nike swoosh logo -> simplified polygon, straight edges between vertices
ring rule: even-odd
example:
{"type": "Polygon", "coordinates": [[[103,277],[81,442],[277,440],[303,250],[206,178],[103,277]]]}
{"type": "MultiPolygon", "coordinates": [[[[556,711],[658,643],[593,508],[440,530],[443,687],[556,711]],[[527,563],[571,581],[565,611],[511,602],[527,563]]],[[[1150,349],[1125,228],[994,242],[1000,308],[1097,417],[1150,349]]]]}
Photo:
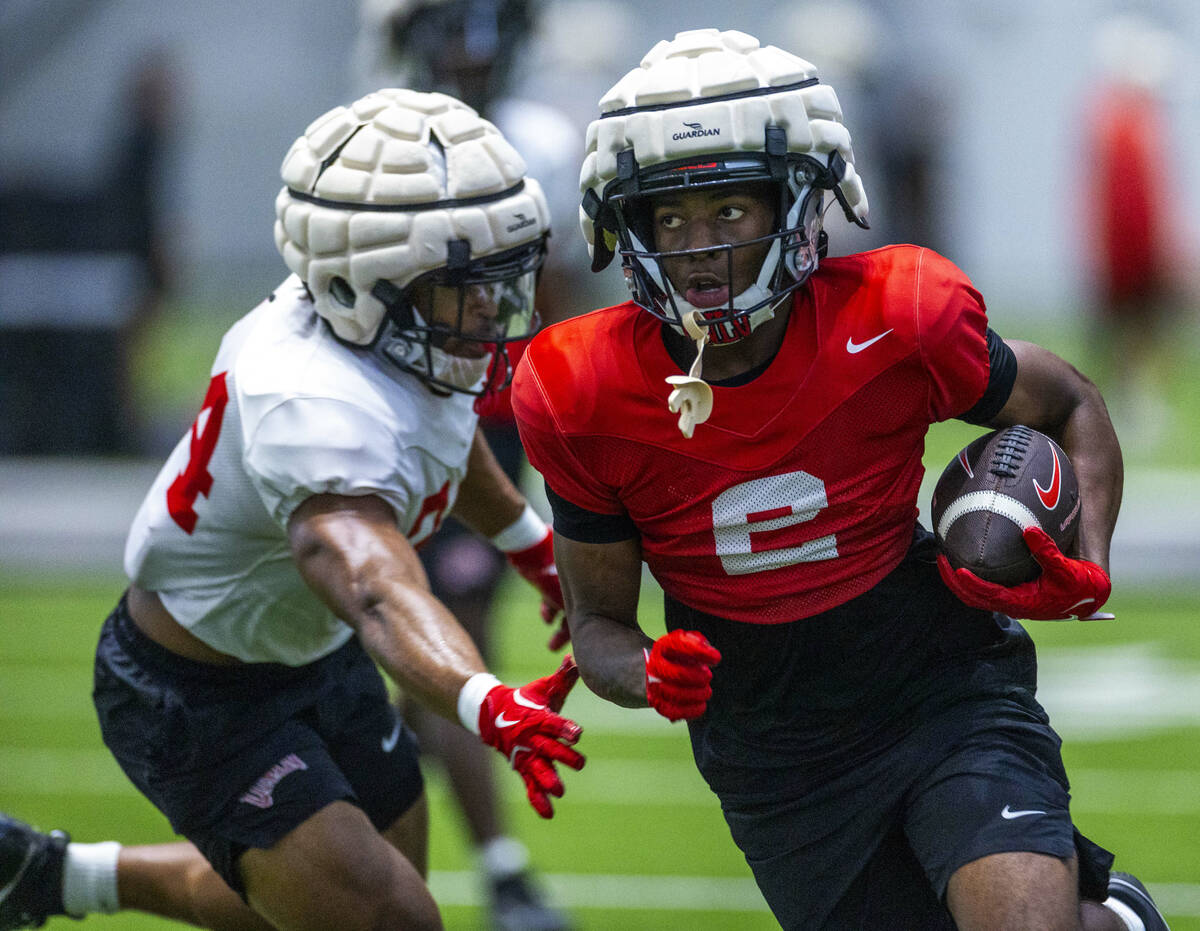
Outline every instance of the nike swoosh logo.
{"type": "Polygon", "coordinates": [[[855,343],[852,338],[848,338],[846,344],[846,351],[851,354],[856,354],[864,350],[880,340],[892,332],[894,328],[879,334],[872,338],[860,343],[855,343]]]}
{"type": "Polygon", "coordinates": [[[1032,815],[1040,815],[1047,814],[1047,811],[1037,810],[1011,810],[1009,806],[1005,805],[1001,812],[1001,817],[1007,820],[1010,820],[1032,815]]]}
{"type": "Polygon", "coordinates": [[[1078,616],[1076,610],[1078,608],[1084,605],[1095,603],[1095,599],[1090,597],[1080,600],[1065,609],[1064,613],[1078,616]]]}
{"type": "Polygon", "coordinates": [[[974,478],[974,474],[969,461],[967,458],[965,448],[958,453],[957,458],[969,477],[974,478]]]}
{"type": "Polygon", "coordinates": [[[502,711],[501,713],[497,715],[494,722],[496,727],[501,729],[509,727],[519,723],[520,719],[507,719],[502,711]]]}
{"type": "Polygon", "coordinates": [[[1040,501],[1048,510],[1052,510],[1058,505],[1061,489],[1061,466],[1056,450],[1052,445],[1051,449],[1053,460],[1053,471],[1048,488],[1042,488],[1035,477],[1033,482],[1040,501]]]}
{"type": "Polygon", "coordinates": [[[518,704],[531,709],[543,709],[547,706],[527,699],[518,688],[513,694],[513,700],[518,704]]]}
{"type": "Polygon", "coordinates": [[[396,748],[401,731],[401,723],[399,717],[397,717],[393,729],[390,734],[381,739],[381,749],[385,754],[389,754],[396,748]]]}

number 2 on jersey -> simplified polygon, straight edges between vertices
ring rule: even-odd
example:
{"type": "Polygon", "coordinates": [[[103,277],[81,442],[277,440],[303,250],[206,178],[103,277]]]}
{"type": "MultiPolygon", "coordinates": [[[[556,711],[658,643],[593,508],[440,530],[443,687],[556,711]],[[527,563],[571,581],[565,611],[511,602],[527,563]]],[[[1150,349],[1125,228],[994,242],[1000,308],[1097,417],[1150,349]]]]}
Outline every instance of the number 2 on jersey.
{"type": "Polygon", "coordinates": [[[199,413],[191,428],[189,461],[183,472],[178,475],[167,490],[167,508],[173,520],[189,535],[193,533],[197,520],[195,505],[198,495],[208,496],[214,480],[208,469],[220,432],[224,410],[228,401],[225,371],[212,378],[199,413]]]}
{"type": "Polygon", "coordinates": [[[774,569],[801,562],[810,562],[837,557],[836,536],[829,535],[787,546],[778,545],[784,541],[792,542],[798,534],[790,528],[813,519],[829,504],[823,480],[803,471],[779,475],[762,477],[728,488],[713,500],[712,513],[716,553],[728,575],[743,575],[774,569]]]}

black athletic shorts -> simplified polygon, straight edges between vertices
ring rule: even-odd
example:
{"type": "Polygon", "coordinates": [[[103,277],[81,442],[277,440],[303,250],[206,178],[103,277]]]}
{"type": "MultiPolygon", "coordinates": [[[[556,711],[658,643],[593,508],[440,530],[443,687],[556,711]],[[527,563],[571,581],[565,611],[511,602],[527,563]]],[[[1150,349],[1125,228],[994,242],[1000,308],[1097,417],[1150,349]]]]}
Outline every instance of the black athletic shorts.
{"type": "Polygon", "coordinates": [[[1032,639],[1015,620],[962,606],[939,580],[930,536],[920,530],[905,561],[868,593],[815,617],[779,625],[740,625],[667,601],[667,627],[700,630],[722,653],[707,714],[689,726],[696,763],[719,798],[729,826],[777,920],[787,929],[953,929],[944,901],[948,879],[960,866],[992,853],[1026,851],[1067,858],[1078,854],[1081,896],[1103,900],[1113,857],[1075,831],[1069,812],[1069,785],[1060,754],[1060,740],[1035,696],[1036,658],[1032,639]]]}
{"type": "Polygon", "coordinates": [[[133,783],[167,817],[176,832],[194,843],[233,890],[245,895],[236,861],[247,848],[267,848],[331,802],[345,799],[361,807],[378,830],[385,830],[421,796],[423,785],[415,739],[390,704],[382,677],[355,637],[327,657],[303,667],[264,663],[228,667],[199,663],[174,654],[149,639],[134,625],[123,597],[103,626],[96,654],[93,696],[104,741],[133,783]]]}

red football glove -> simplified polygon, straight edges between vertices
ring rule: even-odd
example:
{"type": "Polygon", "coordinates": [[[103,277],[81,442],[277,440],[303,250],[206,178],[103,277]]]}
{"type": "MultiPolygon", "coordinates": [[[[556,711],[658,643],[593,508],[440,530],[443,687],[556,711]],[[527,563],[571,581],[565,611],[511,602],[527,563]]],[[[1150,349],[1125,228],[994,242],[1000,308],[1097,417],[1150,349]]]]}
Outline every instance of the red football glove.
{"type": "Polygon", "coordinates": [[[1024,529],[1023,538],[1043,570],[1035,580],[1011,587],[1007,587],[983,580],[965,568],[953,569],[944,555],[938,555],[938,569],[945,583],[960,600],[971,607],[1000,612],[1019,619],[1052,620],[1109,618],[1097,613],[1111,593],[1111,580],[1101,567],[1090,561],[1066,557],[1049,536],[1040,528],[1031,527],[1024,529]]]}
{"type": "Polygon", "coordinates": [[[533,808],[545,819],[554,816],[549,796],[563,797],[564,787],[553,765],[556,761],[579,771],[586,759],[573,748],[582,732],[578,724],[559,715],[567,695],[580,675],[572,656],[568,654],[556,672],[516,689],[501,685],[494,686],[486,695],[480,707],[478,720],[481,739],[502,753],[524,780],[528,798],[533,808]]]}
{"type": "Polygon", "coordinates": [[[704,714],[711,693],[712,667],[721,661],[721,655],[700,632],[675,630],[657,639],[650,650],[644,650],[646,669],[646,692],[649,705],[671,721],[697,718],[704,714]]]}
{"type": "MultiPolygon", "coordinates": [[[[553,532],[549,528],[542,540],[527,549],[507,553],[506,558],[522,577],[538,588],[542,595],[541,616],[544,622],[552,625],[563,609],[563,597],[553,554],[553,532]]],[[[570,641],[570,635],[565,616],[561,624],[548,641],[550,651],[556,651],[570,641]]]]}

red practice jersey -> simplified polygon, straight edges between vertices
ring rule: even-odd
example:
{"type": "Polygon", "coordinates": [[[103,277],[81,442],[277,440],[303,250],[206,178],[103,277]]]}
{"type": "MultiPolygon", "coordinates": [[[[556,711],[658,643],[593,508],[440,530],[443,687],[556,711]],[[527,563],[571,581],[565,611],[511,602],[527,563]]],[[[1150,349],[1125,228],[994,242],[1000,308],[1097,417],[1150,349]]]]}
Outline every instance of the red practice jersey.
{"type": "Polygon", "coordinates": [[[783,343],[770,365],[750,382],[734,387],[715,385],[712,417],[685,439],[667,405],[667,376],[681,374],[664,347],[660,322],[631,302],[549,326],[530,344],[513,385],[513,406],[529,458],[556,494],[591,512],[628,515],[639,531],[643,557],[666,594],[700,611],[742,622],[772,624],[815,615],[865,592],[899,564],[912,540],[928,425],[967,412],[983,394],[990,373],[983,298],[958,268],[934,252],[911,246],[895,246],[824,262],[796,296],[783,343]]]}

